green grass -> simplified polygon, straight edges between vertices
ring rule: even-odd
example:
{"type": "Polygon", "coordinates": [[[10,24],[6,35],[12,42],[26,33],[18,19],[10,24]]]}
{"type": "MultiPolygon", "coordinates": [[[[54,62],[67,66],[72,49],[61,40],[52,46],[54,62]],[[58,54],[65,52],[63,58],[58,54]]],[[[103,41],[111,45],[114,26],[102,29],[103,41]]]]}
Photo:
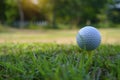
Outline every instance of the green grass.
{"type": "MultiPolygon", "coordinates": [[[[27,43],[34,42],[53,42],[67,44],[65,43],[70,44],[72,44],[70,43],[76,44],[76,34],[77,34],[79,30],[75,29],[77,30],[12,30],[9,32],[0,32],[0,43],[7,42],[17,42],[15,43],[20,42],[20,43],[23,42],[29,42],[27,43]]],[[[102,43],[107,44],[120,44],[120,37],[119,32],[120,34],[120,28],[109,28],[107,29],[99,29],[101,33],[102,37],[102,43]]]]}
{"type": "Polygon", "coordinates": [[[98,48],[95,50],[91,52],[87,52],[82,50],[76,45],[69,44],[69,45],[58,44],[48,43],[45,44],[41,43],[1,43],[0,46],[0,80],[120,80],[120,45],[102,45],[98,48]]]}

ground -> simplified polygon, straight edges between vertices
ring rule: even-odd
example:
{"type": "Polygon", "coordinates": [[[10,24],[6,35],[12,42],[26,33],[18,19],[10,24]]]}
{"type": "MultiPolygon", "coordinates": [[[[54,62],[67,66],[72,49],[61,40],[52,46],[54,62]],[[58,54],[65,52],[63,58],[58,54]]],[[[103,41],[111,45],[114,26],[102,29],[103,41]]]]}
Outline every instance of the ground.
{"type": "MultiPolygon", "coordinates": [[[[79,30],[77,29],[75,30],[13,30],[9,32],[5,33],[7,32],[4,32],[0,33],[0,40],[1,44],[3,42],[21,42],[19,43],[24,42],[53,42],[67,44],[76,44],[76,35],[79,30]]],[[[117,44],[119,43],[120,45],[120,29],[99,29],[101,33],[102,39],[102,43],[105,44],[117,44]]]]}
{"type": "Polygon", "coordinates": [[[92,51],[85,51],[81,49],[76,45],[76,41],[75,38],[78,31],[79,30],[13,30],[6,32],[1,32],[0,35],[0,80],[120,80],[120,34],[119,36],[120,29],[99,29],[101,33],[102,37],[102,44],[96,49],[92,51]]]}
{"type": "Polygon", "coordinates": [[[6,43],[2,43],[0,46],[0,80],[120,80],[120,46],[118,45],[102,45],[98,48],[95,50],[91,52],[84,51],[79,48],[78,46],[70,44],[65,45],[52,43],[40,44],[42,43],[6,43]]]}

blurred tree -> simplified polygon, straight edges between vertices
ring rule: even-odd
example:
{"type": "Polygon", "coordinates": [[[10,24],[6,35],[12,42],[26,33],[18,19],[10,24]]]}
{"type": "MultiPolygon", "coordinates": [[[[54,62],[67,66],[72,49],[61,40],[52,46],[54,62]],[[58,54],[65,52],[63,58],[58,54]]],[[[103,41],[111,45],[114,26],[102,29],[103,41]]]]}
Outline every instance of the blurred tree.
{"type": "Polygon", "coordinates": [[[54,5],[55,9],[54,10],[56,11],[53,11],[57,14],[55,14],[57,19],[58,18],[61,22],[65,22],[69,23],[70,22],[71,24],[75,24],[79,25],[77,24],[83,24],[83,23],[85,24],[88,20],[91,24],[92,21],[92,23],[96,23],[98,21],[97,16],[97,14],[99,14],[102,8],[103,9],[105,5],[106,3],[107,5],[107,0],[54,0],[55,6],[54,5]]]}
{"type": "Polygon", "coordinates": [[[56,14],[56,9],[55,11],[56,7],[55,9],[57,1],[58,0],[38,0],[38,4],[37,4],[39,8],[40,12],[44,14],[47,21],[52,28],[57,28],[56,19],[57,19],[56,14]]]}
{"type": "MultiPolygon", "coordinates": [[[[43,3],[45,4],[45,1],[41,2],[38,2],[37,4],[32,2],[34,0],[1,0],[4,1],[5,4],[4,5],[6,7],[4,7],[0,5],[1,7],[1,13],[4,12],[5,17],[0,19],[5,19],[5,22],[6,20],[8,24],[11,25],[16,22],[18,23],[16,25],[21,27],[19,28],[23,28],[24,24],[24,21],[28,22],[35,21],[40,21],[44,20],[43,21],[47,19],[46,17],[47,9],[47,8],[42,5],[42,6],[38,4],[44,4],[43,3]]],[[[4,2],[0,3],[1,4],[3,5],[3,3],[4,2]]],[[[42,0],[38,0],[40,1],[42,0]]],[[[2,15],[1,17],[3,17],[2,15]]]]}
{"type": "Polygon", "coordinates": [[[20,28],[23,28],[24,26],[24,14],[21,2],[21,0],[17,0],[18,9],[19,11],[20,23],[20,28]]]}
{"type": "Polygon", "coordinates": [[[108,10],[108,15],[107,13],[108,20],[114,23],[120,23],[120,0],[113,0],[109,3],[108,10]]]}
{"type": "MultiPolygon", "coordinates": [[[[15,21],[21,21],[21,24],[24,21],[47,21],[51,24],[53,28],[57,28],[57,23],[62,23],[74,25],[85,24],[87,23],[89,25],[91,23],[95,23],[99,22],[100,16],[98,19],[98,14],[104,14],[105,10],[105,5],[109,3],[107,2],[112,0],[1,0],[0,5],[0,20],[1,22],[6,21],[10,24],[15,21]],[[4,6],[6,7],[3,7],[4,6]]],[[[110,17],[113,21],[115,18],[114,18],[115,16],[118,17],[119,15],[120,14],[116,12],[116,10],[114,11],[110,11],[108,16],[110,16],[109,19],[110,17]],[[111,16],[115,15],[114,17],[111,16]]],[[[110,10],[112,10],[111,8],[110,10]]]]}
{"type": "Polygon", "coordinates": [[[98,22],[98,20],[97,15],[101,13],[101,9],[102,11],[104,9],[106,4],[107,4],[107,0],[81,0],[82,4],[81,8],[82,10],[82,17],[81,17],[83,21],[84,22],[88,20],[90,20],[90,22],[94,23],[98,22]]]}
{"type": "Polygon", "coordinates": [[[38,0],[38,2],[35,1],[34,3],[33,0],[22,0],[22,4],[24,15],[24,19],[27,21],[39,21],[44,20],[42,21],[46,20],[47,9],[46,9],[45,5],[42,5],[46,3],[44,2],[43,2],[40,0],[38,0]],[[39,3],[39,1],[40,1],[40,2],[39,3]],[[28,6],[28,4],[29,4],[29,5],[28,6]]]}
{"type": "Polygon", "coordinates": [[[80,0],[55,0],[54,8],[53,11],[56,18],[58,18],[58,21],[64,23],[78,24],[79,20],[81,16],[81,8],[80,10],[81,5],[80,0]]]}
{"type": "Polygon", "coordinates": [[[6,20],[8,24],[12,24],[16,19],[16,18],[18,15],[18,8],[16,2],[16,0],[5,0],[6,5],[5,6],[6,10],[5,8],[5,12],[6,20]]]}
{"type": "Polygon", "coordinates": [[[1,0],[0,5],[0,23],[3,23],[5,20],[5,0],[1,0]]]}

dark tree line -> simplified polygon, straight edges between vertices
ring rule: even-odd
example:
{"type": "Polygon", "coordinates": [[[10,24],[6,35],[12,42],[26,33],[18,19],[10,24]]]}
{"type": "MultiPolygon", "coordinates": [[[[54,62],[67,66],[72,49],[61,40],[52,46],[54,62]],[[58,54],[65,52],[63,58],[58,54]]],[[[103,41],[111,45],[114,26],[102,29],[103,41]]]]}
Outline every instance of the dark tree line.
{"type": "MultiPolygon", "coordinates": [[[[55,28],[57,27],[57,23],[61,23],[74,25],[87,24],[94,24],[98,23],[100,19],[99,20],[98,14],[105,14],[111,22],[115,22],[119,23],[119,17],[120,19],[119,12],[120,14],[120,9],[115,9],[117,8],[110,5],[116,5],[115,1],[113,0],[50,0],[46,1],[47,5],[49,2],[49,8],[47,8],[44,4],[42,8],[43,9],[36,8],[37,11],[31,9],[30,11],[28,8],[24,8],[24,7],[21,1],[25,1],[23,0],[1,0],[0,5],[0,22],[3,23],[12,24],[14,21],[19,20],[21,24],[21,29],[23,25],[22,24],[24,21],[29,19],[30,21],[33,20],[42,20],[40,19],[48,20],[48,22],[52,23],[53,28],[55,28]],[[47,17],[51,15],[52,14],[52,19],[50,19],[51,17],[47,17]],[[107,15],[106,13],[107,10],[107,15]]],[[[119,0],[116,1],[118,1],[117,3],[118,5],[119,0]]],[[[28,5],[30,4],[25,4],[28,5]]]]}

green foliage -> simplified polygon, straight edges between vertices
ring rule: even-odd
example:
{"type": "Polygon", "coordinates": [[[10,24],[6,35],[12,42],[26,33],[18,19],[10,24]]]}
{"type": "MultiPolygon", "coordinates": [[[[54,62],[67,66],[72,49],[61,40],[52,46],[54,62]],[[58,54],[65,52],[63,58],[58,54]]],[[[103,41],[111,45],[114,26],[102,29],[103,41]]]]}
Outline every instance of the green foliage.
{"type": "Polygon", "coordinates": [[[16,1],[17,0],[5,0],[6,2],[6,6],[5,4],[6,8],[5,14],[7,23],[10,24],[14,22],[18,16],[18,7],[16,1]]]}
{"type": "Polygon", "coordinates": [[[55,0],[55,7],[54,5],[56,13],[56,18],[57,18],[63,22],[70,22],[71,24],[71,21],[74,25],[74,23],[77,24],[86,23],[87,20],[90,20],[90,22],[95,23],[96,23],[98,19],[97,18],[97,14],[101,13],[100,11],[105,8],[105,4],[107,4],[107,0],[55,0]]]}
{"type": "MultiPolygon", "coordinates": [[[[85,0],[81,0],[82,4],[81,9],[82,7],[82,13],[83,11],[82,16],[83,21],[85,21],[89,20],[93,23],[96,23],[98,20],[97,15],[101,13],[101,9],[102,10],[104,10],[106,3],[107,5],[107,0],[88,0],[90,1],[85,0]]],[[[105,11],[103,11],[103,12],[104,12],[105,11]]]]}
{"type": "Polygon", "coordinates": [[[5,19],[5,0],[1,0],[0,5],[0,23],[4,21],[5,19]]]}
{"type": "Polygon", "coordinates": [[[17,19],[18,14],[17,7],[16,0],[2,0],[0,3],[0,20],[2,23],[6,23],[11,24],[14,20],[15,22],[16,17],[17,19]]]}
{"type": "Polygon", "coordinates": [[[18,44],[9,43],[5,44],[1,44],[0,47],[0,79],[3,80],[7,79],[11,80],[15,79],[18,80],[119,80],[120,78],[120,54],[119,55],[120,46],[118,45],[102,45],[96,50],[92,52],[90,52],[82,51],[78,46],[74,45],[66,45],[52,44],[30,43],[26,44],[28,43],[18,44]]]}
{"type": "Polygon", "coordinates": [[[111,9],[113,10],[109,10],[108,15],[109,22],[110,21],[114,23],[117,23],[117,25],[120,21],[120,14],[119,16],[120,12],[120,11],[116,9],[111,9]]]}
{"type": "Polygon", "coordinates": [[[119,24],[120,20],[120,14],[119,16],[120,12],[120,7],[119,9],[120,0],[110,0],[109,2],[109,6],[107,11],[107,15],[108,19],[111,23],[118,24],[119,24]]]}
{"type": "Polygon", "coordinates": [[[22,4],[21,12],[20,12],[18,4],[16,0],[2,0],[0,3],[0,23],[6,23],[10,25],[16,21],[20,21],[20,19],[23,19],[23,21],[47,21],[50,27],[55,28],[59,28],[59,25],[57,24],[70,25],[71,25],[70,28],[74,28],[77,26],[95,24],[96,24],[100,25],[104,23],[107,25],[104,27],[111,27],[107,24],[119,24],[120,18],[119,13],[120,15],[120,11],[116,9],[112,9],[106,10],[110,7],[109,6],[108,4],[115,5],[116,3],[112,0],[38,0],[38,4],[33,4],[31,1],[27,0],[21,0],[21,6],[22,4]],[[22,18],[20,14],[22,12],[23,14],[22,18]],[[107,12],[108,14],[105,13],[107,12]]]}

